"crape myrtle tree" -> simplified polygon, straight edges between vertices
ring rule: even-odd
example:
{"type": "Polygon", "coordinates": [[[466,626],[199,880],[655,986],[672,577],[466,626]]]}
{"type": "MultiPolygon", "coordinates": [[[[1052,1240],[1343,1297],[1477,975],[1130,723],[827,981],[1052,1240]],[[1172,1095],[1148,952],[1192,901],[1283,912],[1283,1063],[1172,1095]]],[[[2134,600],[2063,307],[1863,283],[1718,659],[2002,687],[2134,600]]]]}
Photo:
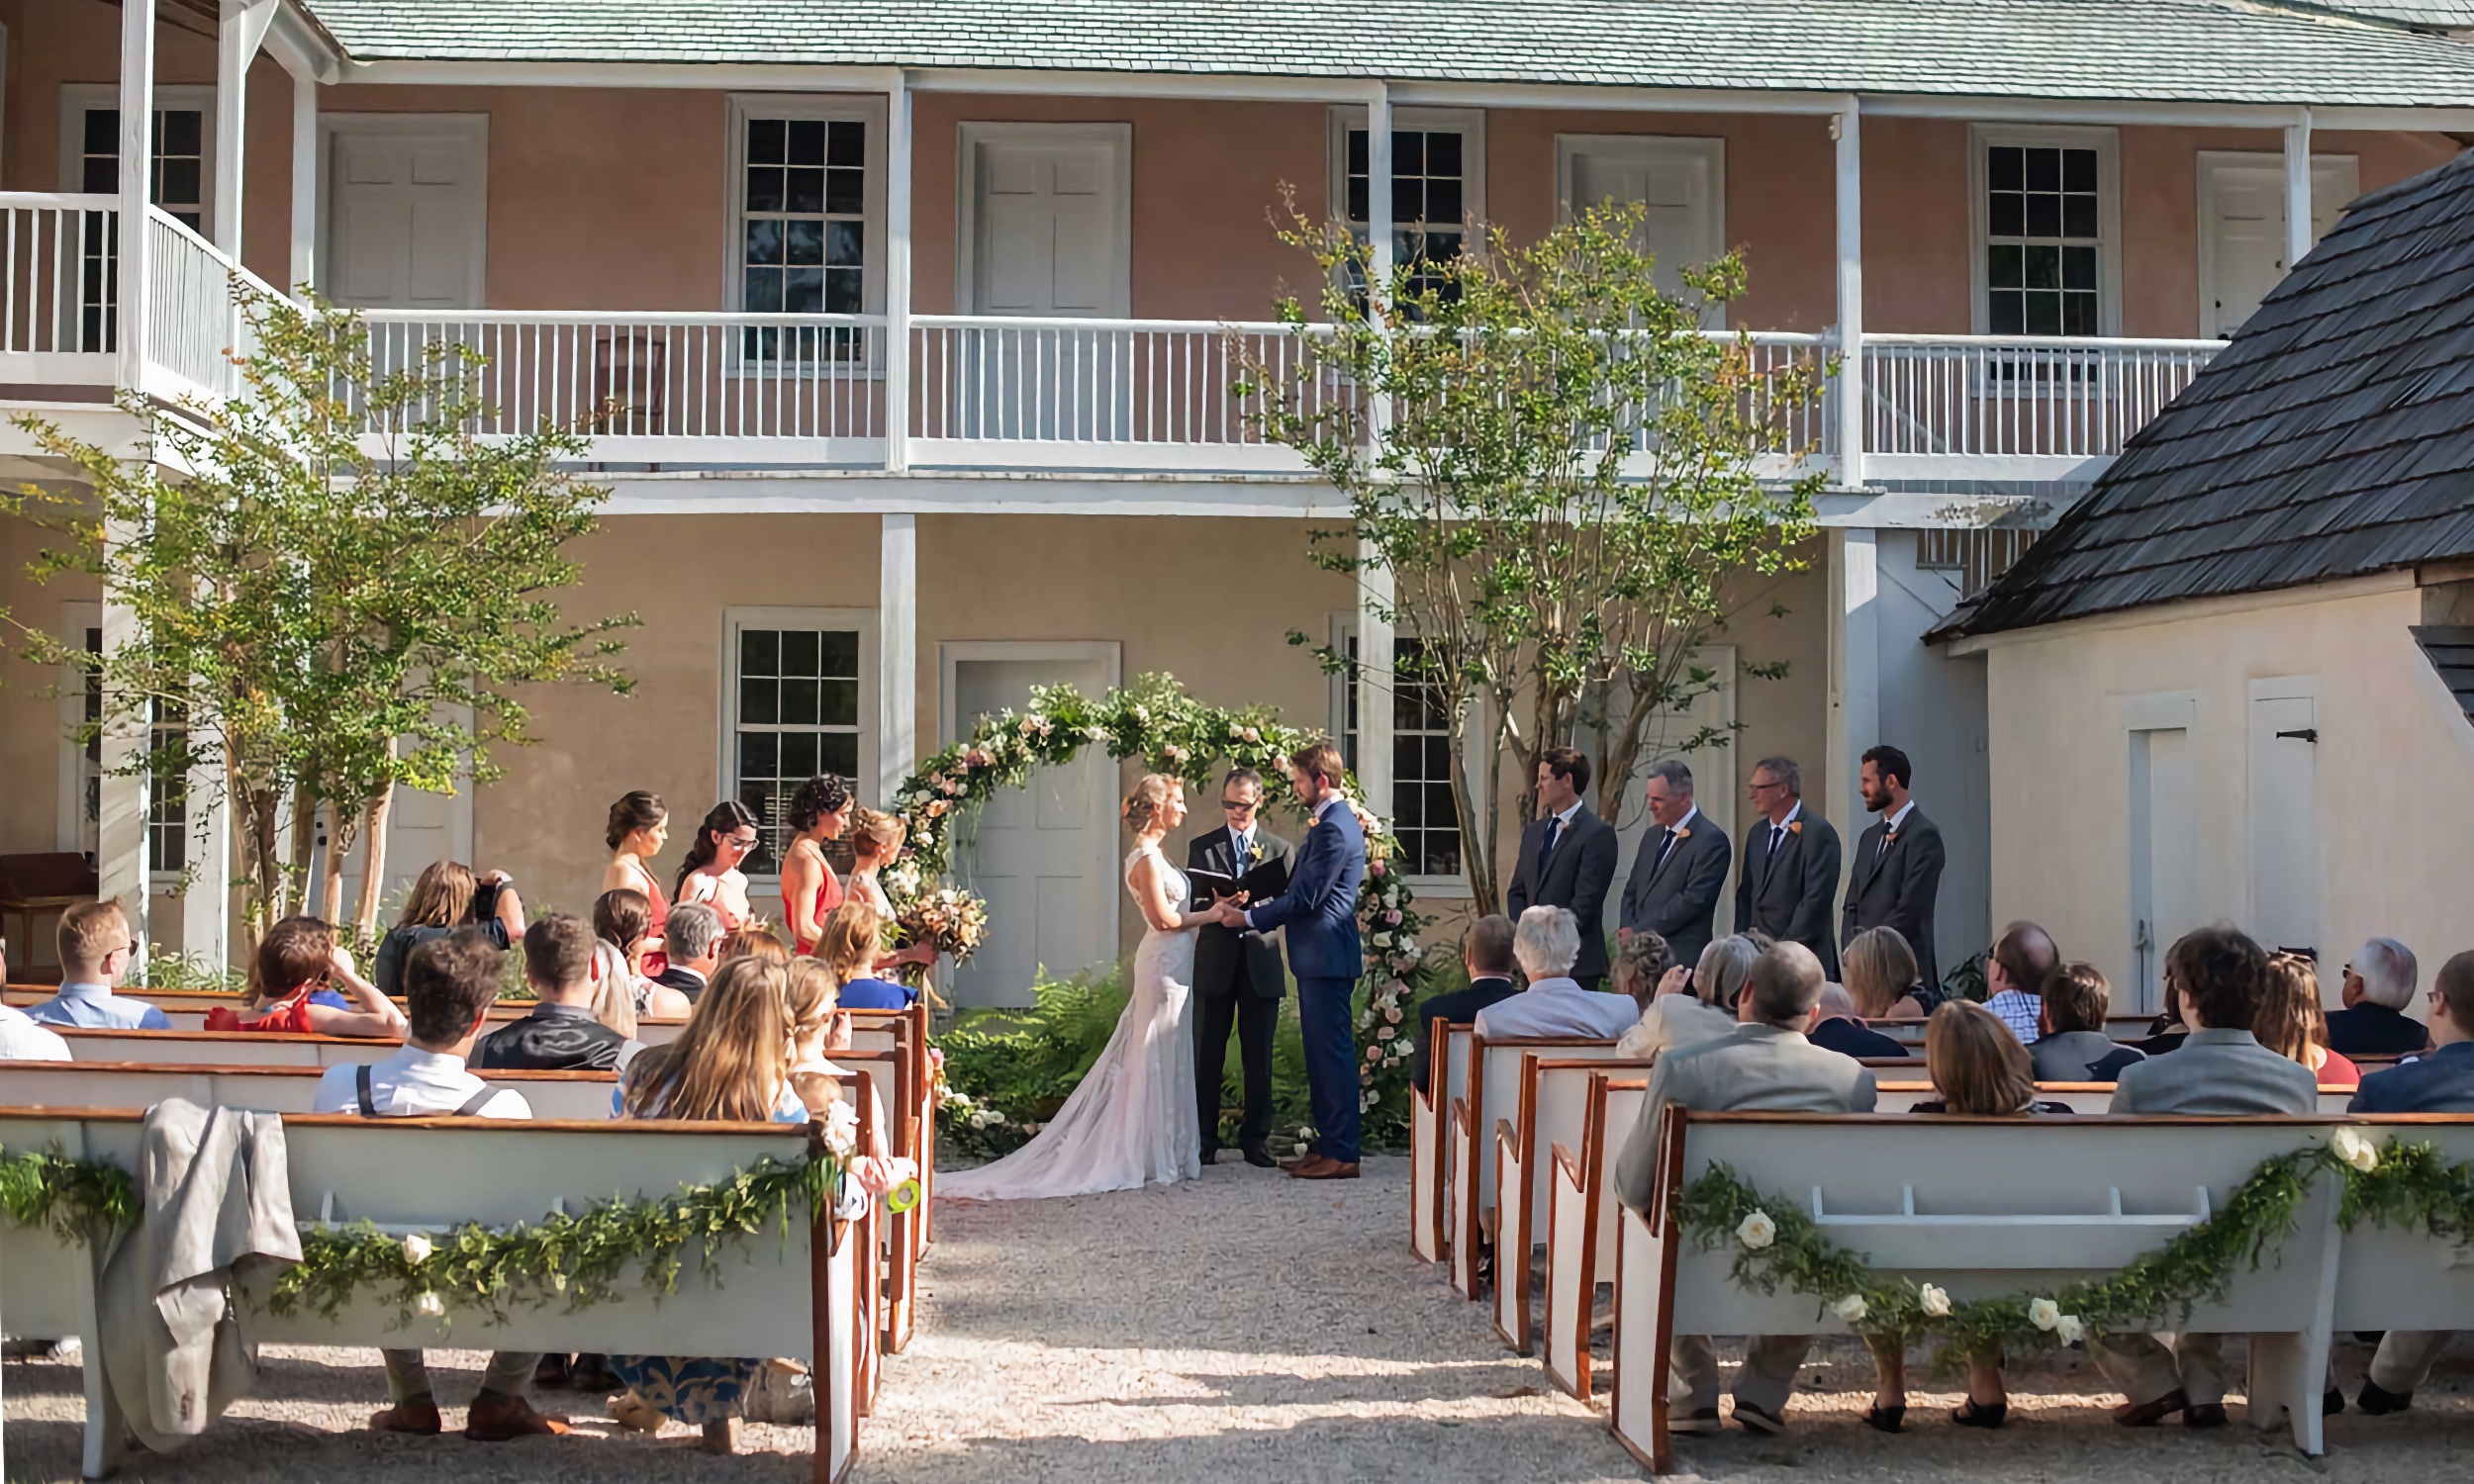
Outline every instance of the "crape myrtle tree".
{"type": "MultiPolygon", "coordinates": [[[[1379,277],[1366,244],[1344,225],[1310,223],[1289,201],[1281,237],[1312,258],[1320,292],[1284,297],[1277,314],[1292,334],[1262,348],[1234,339],[1246,415],[1261,438],[1295,450],[1346,502],[1348,521],[1311,535],[1317,564],[1359,579],[1369,612],[1417,642],[1402,646],[1389,678],[1442,698],[1466,872],[1479,911],[1499,911],[1502,770],[1513,768],[1524,821],[1533,813],[1539,753],[1582,738],[1593,752],[1599,813],[1612,820],[1636,772],[1659,756],[1728,742],[1714,727],[1680,735],[1680,714],[1720,681],[1692,658],[1751,603],[1777,611],[1764,591],[1800,565],[1822,477],[1762,478],[1828,371],[1813,349],[1778,357],[1746,334],[1705,330],[1748,282],[1740,253],[1681,272],[1682,293],[1659,289],[1638,206],[1595,207],[1527,245],[1492,228],[1472,231],[1483,251],[1440,259],[1411,254],[1379,277]]],[[[1746,674],[1776,676],[1783,667],[1747,665],[1746,674]]],[[[1349,664],[1326,645],[1326,669],[1349,664]]],[[[1366,655],[1380,675],[1392,657],[1366,655]]]]}
{"type": "Polygon", "coordinates": [[[485,439],[480,356],[443,342],[385,365],[356,315],[258,296],[245,305],[239,394],[214,406],[124,403],[142,426],[143,457],[127,458],[31,416],[17,420],[48,454],[78,470],[85,489],[27,488],[0,497],[0,510],[43,524],[54,539],[30,567],[35,580],[83,579],[131,614],[141,641],[90,655],[77,636],[15,624],[27,660],[84,671],[105,701],[94,730],[153,738],[125,768],[167,779],[203,769],[235,811],[252,941],[280,916],[307,909],[340,922],[343,867],[355,841],[367,841],[352,918],[365,938],[377,923],[389,812],[399,787],[445,792],[497,777],[492,746],[533,742],[523,689],[564,682],[628,691],[614,659],[632,614],[568,619],[557,599],[581,574],[568,548],[593,529],[606,493],[569,472],[586,447],[575,429],[551,427],[485,439]],[[303,901],[320,811],[328,816],[321,901],[303,901]]]}

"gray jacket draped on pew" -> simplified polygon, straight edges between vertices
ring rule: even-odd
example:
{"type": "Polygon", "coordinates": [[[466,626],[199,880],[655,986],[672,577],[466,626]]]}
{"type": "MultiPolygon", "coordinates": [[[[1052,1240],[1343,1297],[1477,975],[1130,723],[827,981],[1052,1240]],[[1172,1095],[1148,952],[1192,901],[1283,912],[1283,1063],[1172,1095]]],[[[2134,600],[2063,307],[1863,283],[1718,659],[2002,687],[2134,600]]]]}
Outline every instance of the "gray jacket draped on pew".
{"type": "Polygon", "coordinates": [[[1814,1046],[1801,1032],[1762,1023],[1741,1023],[1730,1036],[1673,1049],[1660,1057],[1647,1087],[1640,1120],[1623,1150],[1616,1171],[1616,1194],[1627,1208],[1646,1211],[1654,1195],[1658,1163],[1657,1134],[1662,1110],[1668,1102],[1695,1110],[1835,1113],[1872,1112],[1878,1096],[1872,1073],[1855,1059],[1814,1046]]]}
{"type": "MultiPolygon", "coordinates": [[[[119,1241],[104,1262],[98,1293],[99,1337],[85,1337],[103,1360],[107,1422],[116,1416],[144,1446],[158,1453],[172,1452],[252,1388],[256,1366],[238,1316],[250,1312],[236,1290],[262,1292],[279,1267],[301,1261],[281,1120],[277,1115],[228,1108],[208,1110],[171,1098],[148,1111],[136,1178],[143,1213],[139,1227],[119,1241]]],[[[120,1427],[107,1427],[106,1437],[121,1437],[120,1427]]]]}

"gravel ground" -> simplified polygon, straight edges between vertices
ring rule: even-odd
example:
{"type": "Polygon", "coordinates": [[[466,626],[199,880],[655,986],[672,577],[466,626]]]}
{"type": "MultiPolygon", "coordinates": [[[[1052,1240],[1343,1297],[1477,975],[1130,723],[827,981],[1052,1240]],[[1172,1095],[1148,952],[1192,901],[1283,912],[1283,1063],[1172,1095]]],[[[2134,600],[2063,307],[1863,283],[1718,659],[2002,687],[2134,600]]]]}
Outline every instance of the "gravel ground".
{"type": "MultiPolygon", "coordinates": [[[[1405,1161],[1372,1159],[1361,1182],[1308,1184],[1241,1165],[1215,1167],[1192,1186],[1058,1201],[946,1207],[924,1278],[918,1337],[889,1363],[878,1413],[865,1424],[855,1478],[868,1484],[1112,1484],[1116,1481],[1507,1481],[1571,1484],[1642,1477],[1593,1410],[1563,1396],[1493,1340],[1483,1307],[1460,1301],[1405,1249],[1405,1161]]],[[[2110,1426],[2102,1384],[2074,1353],[2015,1375],[2012,1426],[1995,1436],[1959,1431],[1941,1417],[1957,1395],[1917,1391],[1906,1436],[1880,1437],[1856,1422],[1869,1398],[1870,1362],[1851,1344],[1826,1347],[1807,1371],[1788,1438],[1682,1440],[1677,1461],[1687,1474],[1767,1484],[1911,1480],[1919,1474],[2015,1484],[2076,1479],[2205,1484],[2317,1473],[2364,1484],[2457,1484],[2474,1474],[2474,1365],[2447,1363],[2406,1418],[2331,1420],[2329,1457],[2317,1463],[2240,1424],[2222,1432],[2127,1434],[2110,1426]]],[[[356,1430],[384,1393],[374,1350],[270,1349],[263,1390],[178,1457],[141,1460],[121,1476],[137,1480],[806,1480],[811,1437],[807,1429],[749,1428],[750,1453],[726,1461],[698,1452],[687,1429],[649,1440],[609,1424],[597,1398],[554,1392],[543,1403],[575,1413],[579,1437],[497,1446],[378,1438],[356,1430]]],[[[82,1402],[74,1366],[12,1362],[5,1367],[8,1479],[73,1480],[82,1402]]],[[[483,1357],[456,1352],[431,1358],[447,1400],[469,1397],[483,1357]]],[[[2348,1344],[2337,1362],[2350,1393],[2366,1352],[2348,1344]]]]}

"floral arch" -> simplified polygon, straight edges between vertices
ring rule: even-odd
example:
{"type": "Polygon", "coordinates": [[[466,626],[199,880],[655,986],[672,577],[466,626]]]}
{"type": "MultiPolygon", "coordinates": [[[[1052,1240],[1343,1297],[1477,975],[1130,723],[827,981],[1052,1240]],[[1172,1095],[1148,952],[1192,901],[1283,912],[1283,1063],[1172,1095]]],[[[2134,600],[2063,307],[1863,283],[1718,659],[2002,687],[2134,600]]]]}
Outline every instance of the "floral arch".
{"type": "MultiPolygon", "coordinates": [[[[967,737],[926,758],[897,791],[892,805],[907,825],[907,853],[884,883],[904,918],[942,893],[945,904],[983,903],[950,883],[955,826],[999,789],[1025,787],[1034,768],[1070,763],[1094,745],[1203,789],[1224,765],[1253,767],[1267,779],[1267,807],[1300,809],[1285,760],[1315,735],[1279,722],[1267,706],[1233,710],[1201,704],[1170,675],[1146,675],[1099,697],[1085,697],[1069,685],[1034,690],[1028,709],[991,714],[967,737]]],[[[1397,841],[1382,820],[1358,806],[1367,827],[1368,869],[1357,906],[1368,952],[1358,1016],[1361,1104],[1371,1122],[1404,1122],[1413,1027],[1406,1014],[1431,977],[1416,937],[1426,923],[1413,907],[1413,892],[1392,867],[1397,841]]]]}

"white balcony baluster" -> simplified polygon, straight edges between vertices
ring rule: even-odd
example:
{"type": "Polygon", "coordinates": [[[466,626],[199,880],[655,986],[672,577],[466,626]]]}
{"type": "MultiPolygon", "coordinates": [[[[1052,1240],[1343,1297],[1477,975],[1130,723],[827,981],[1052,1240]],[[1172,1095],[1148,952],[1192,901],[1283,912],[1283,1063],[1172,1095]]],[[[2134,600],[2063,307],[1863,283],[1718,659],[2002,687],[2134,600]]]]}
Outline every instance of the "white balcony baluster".
{"type": "Polygon", "coordinates": [[[2221,341],[1908,335],[1864,336],[1867,470],[1875,478],[2090,479],[2224,347],[2221,341]]]}

